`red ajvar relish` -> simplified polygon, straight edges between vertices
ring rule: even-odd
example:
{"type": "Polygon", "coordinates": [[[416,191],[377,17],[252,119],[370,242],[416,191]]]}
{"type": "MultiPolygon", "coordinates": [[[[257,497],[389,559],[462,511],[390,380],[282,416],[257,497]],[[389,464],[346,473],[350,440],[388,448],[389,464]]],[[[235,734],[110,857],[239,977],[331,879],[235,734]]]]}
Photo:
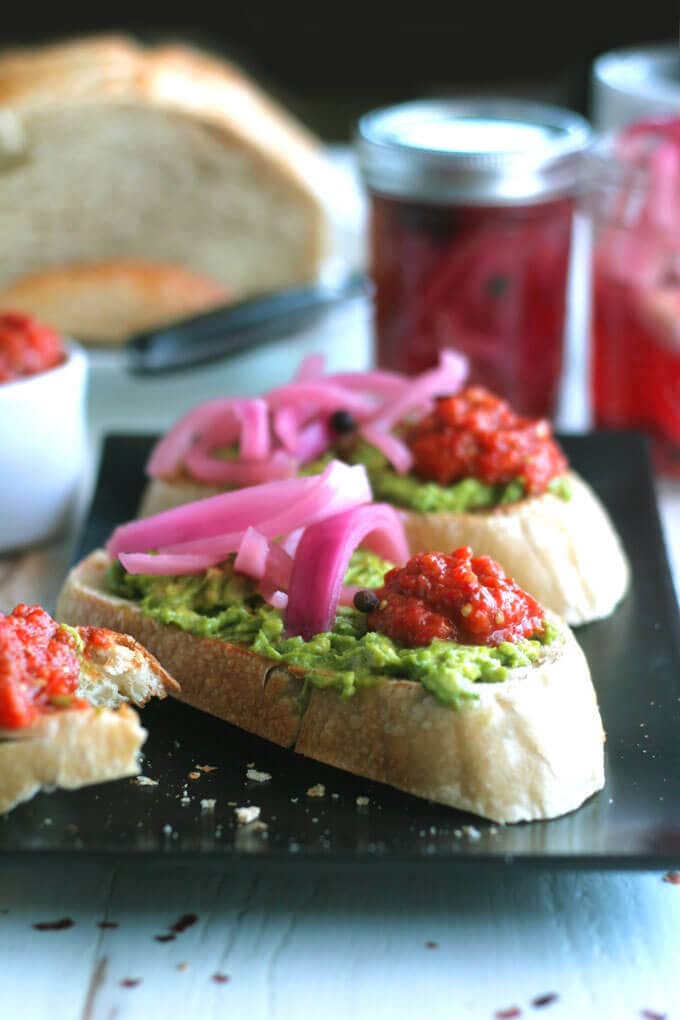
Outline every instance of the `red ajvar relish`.
{"type": "Polygon", "coordinates": [[[27,315],[17,312],[7,312],[0,315],[0,383],[11,381],[43,372],[55,367],[65,360],[66,355],[60,336],[53,330],[27,315]]]}
{"type": "Polygon", "coordinates": [[[447,485],[466,477],[473,477],[489,484],[503,484],[522,478],[527,496],[542,493],[552,479],[566,471],[568,462],[554,440],[549,423],[543,419],[534,420],[518,416],[505,401],[499,399],[482,387],[470,386],[456,395],[438,398],[434,409],[411,430],[407,439],[414,458],[413,471],[423,478],[447,485]]]}
{"type": "Polygon", "coordinates": [[[14,729],[31,725],[42,713],[65,707],[82,708],[88,703],[73,697],[78,685],[80,666],[74,638],[68,630],[59,626],[41,607],[18,604],[10,615],[0,614],[0,729],[14,729]]]}
{"type": "Polygon", "coordinates": [[[428,645],[435,638],[466,644],[495,646],[505,641],[511,642],[542,635],[545,625],[543,608],[505,574],[500,565],[488,556],[473,556],[470,547],[461,547],[450,554],[426,553],[413,556],[403,568],[395,568],[386,574],[383,587],[375,593],[380,600],[379,606],[367,616],[368,628],[383,633],[396,642],[411,647],[428,645]]]}

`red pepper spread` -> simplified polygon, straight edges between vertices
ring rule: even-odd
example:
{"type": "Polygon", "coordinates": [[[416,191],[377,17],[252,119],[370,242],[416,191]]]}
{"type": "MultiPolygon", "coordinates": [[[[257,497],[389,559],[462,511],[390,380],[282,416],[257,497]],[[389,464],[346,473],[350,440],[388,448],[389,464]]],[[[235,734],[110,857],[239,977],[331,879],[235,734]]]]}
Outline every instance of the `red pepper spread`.
{"type": "Polygon", "coordinates": [[[413,556],[403,568],[395,568],[386,574],[383,587],[375,593],[380,601],[378,607],[367,616],[368,627],[385,634],[393,640],[409,647],[428,645],[435,638],[468,644],[496,646],[502,642],[537,636],[543,633],[545,621],[542,607],[505,574],[499,564],[488,556],[473,556],[470,547],[461,547],[450,554],[426,553],[413,556]]]}
{"type": "Polygon", "coordinates": [[[11,381],[43,372],[55,367],[63,362],[66,356],[60,336],[53,330],[25,314],[16,312],[8,312],[0,315],[0,383],[11,381]]]}
{"type": "Polygon", "coordinates": [[[519,478],[524,480],[526,494],[531,495],[543,492],[551,479],[567,471],[567,461],[554,439],[549,423],[545,419],[534,420],[518,416],[507,403],[481,387],[471,386],[454,395],[438,399],[435,407],[407,436],[414,460],[413,471],[423,478],[447,485],[466,477],[473,477],[490,484],[504,484],[519,478]]]}
{"type": "Polygon", "coordinates": [[[42,714],[66,707],[77,708],[85,707],[88,703],[74,697],[79,681],[80,665],[74,639],[68,630],[60,626],[40,607],[20,604],[8,615],[0,614],[0,729],[17,729],[31,725],[42,714]]]}

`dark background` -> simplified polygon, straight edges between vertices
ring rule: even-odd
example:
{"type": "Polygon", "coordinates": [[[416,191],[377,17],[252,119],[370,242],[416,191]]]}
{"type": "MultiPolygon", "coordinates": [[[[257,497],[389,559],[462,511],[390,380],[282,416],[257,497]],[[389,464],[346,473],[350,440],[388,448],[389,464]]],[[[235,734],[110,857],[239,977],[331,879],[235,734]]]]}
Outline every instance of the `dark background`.
{"type": "Polygon", "coordinates": [[[69,11],[68,5],[28,5],[24,14],[16,3],[0,18],[0,46],[27,44],[94,31],[130,32],[148,41],[182,39],[235,59],[326,140],[347,141],[356,118],[369,108],[418,96],[483,91],[538,98],[589,114],[589,69],[594,56],[612,48],[678,40],[680,9],[677,0],[634,0],[630,3],[606,0],[392,0],[333,2],[329,0],[252,0],[247,4],[221,0],[207,8],[197,4],[165,8],[164,13],[153,14],[149,4],[110,7],[99,5],[69,11]]]}

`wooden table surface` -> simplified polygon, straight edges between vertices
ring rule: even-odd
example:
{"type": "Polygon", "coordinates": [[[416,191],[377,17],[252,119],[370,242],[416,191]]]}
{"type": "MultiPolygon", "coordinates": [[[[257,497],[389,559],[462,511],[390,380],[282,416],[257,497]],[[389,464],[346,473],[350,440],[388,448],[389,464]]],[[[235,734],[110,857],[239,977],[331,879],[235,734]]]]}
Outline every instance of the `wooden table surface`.
{"type": "MultiPolygon", "coordinates": [[[[453,1020],[544,1016],[561,1020],[680,1019],[680,886],[657,873],[528,870],[517,865],[493,868],[469,864],[433,875],[424,861],[408,868],[374,867],[366,874],[314,870],[242,872],[225,862],[56,857],[4,857],[0,865],[0,1020],[126,1020],[130,1018],[312,1018],[374,1020],[378,1017],[453,1020]],[[35,926],[65,919],[59,930],[42,930],[35,926]]],[[[67,533],[43,548],[0,560],[0,608],[35,599],[52,608],[90,495],[101,434],[107,431],[157,431],[194,403],[226,391],[252,393],[286,378],[301,354],[324,347],[331,367],[366,367],[369,362],[366,310],[353,306],[325,324],[323,336],[312,333],[185,376],[150,382],[129,379],[120,360],[108,355],[92,358],[90,385],[90,458],[84,468],[81,494],[67,533]]],[[[660,503],[678,585],[680,578],[680,485],[660,483],[660,503]]],[[[579,392],[574,388],[565,424],[578,423],[579,392]]]]}

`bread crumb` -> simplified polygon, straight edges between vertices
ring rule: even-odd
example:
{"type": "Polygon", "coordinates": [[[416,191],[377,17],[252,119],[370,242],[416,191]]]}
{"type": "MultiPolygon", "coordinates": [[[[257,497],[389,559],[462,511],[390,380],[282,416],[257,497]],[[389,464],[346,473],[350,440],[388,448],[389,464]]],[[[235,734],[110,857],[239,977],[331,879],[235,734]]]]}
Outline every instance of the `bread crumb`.
{"type": "Polygon", "coordinates": [[[228,801],[228,806],[232,807],[236,807],[237,806],[237,802],[235,801],[228,801]]]}
{"type": "Polygon", "coordinates": [[[216,799],[212,798],[205,798],[200,800],[200,805],[202,810],[207,812],[214,811],[216,803],[216,799]]]}
{"type": "Polygon", "coordinates": [[[188,774],[188,778],[191,780],[197,780],[201,778],[201,776],[200,772],[196,771],[190,771],[188,774]]]}
{"type": "Polygon", "coordinates": [[[167,835],[170,835],[173,831],[173,827],[169,824],[165,824],[162,829],[163,833],[167,835]]]}
{"type": "Polygon", "coordinates": [[[141,775],[131,780],[138,785],[143,786],[156,786],[160,784],[155,780],[147,776],[141,775]]]}
{"type": "Polygon", "coordinates": [[[180,798],[180,804],[184,806],[188,805],[191,803],[191,799],[192,798],[187,795],[185,795],[180,798]]]}
{"type": "Polygon", "coordinates": [[[467,825],[463,827],[463,833],[468,836],[469,840],[475,841],[480,839],[482,834],[479,829],[471,825],[467,825]]]}
{"type": "Polygon", "coordinates": [[[256,820],[251,824],[252,831],[257,832],[264,832],[268,830],[268,824],[260,820],[256,820]]]}
{"type": "Polygon", "coordinates": [[[272,777],[270,773],[262,771],[249,767],[247,770],[246,775],[247,779],[256,782],[263,783],[269,781],[272,777]]]}
{"type": "Polygon", "coordinates": [[[356,805],[359,807],[367,807],[370,802],[369,798],[365,796],[356,796],[356,805]]]}
{"type": "Polygon", "coordinates": [[[242,825],[246,825],[257,820],[259,818],[261,809],[257,806],[244,806],[240,807],[236,807],[234,812],[238,823],[242,825]]]}
{"type": "Polygon", "coordinates": [[[321,783],[317,783],[312,786],[307,790],[306,795],[311,798],[323,798],[326,793],[325,785],[321,783]]]}
{"type": "Polygon", "coordinates": [[[255,763],[254,762],[250,762],[246,764],[246,768],[253,768],[255,767],[255,763]]]}
{"type": "Polygon", "coordinates": [[[204,773],[207,773],[218,770],[218,766],[207,765],[196,765],[195,768],[197,770],[204,773]]]}

